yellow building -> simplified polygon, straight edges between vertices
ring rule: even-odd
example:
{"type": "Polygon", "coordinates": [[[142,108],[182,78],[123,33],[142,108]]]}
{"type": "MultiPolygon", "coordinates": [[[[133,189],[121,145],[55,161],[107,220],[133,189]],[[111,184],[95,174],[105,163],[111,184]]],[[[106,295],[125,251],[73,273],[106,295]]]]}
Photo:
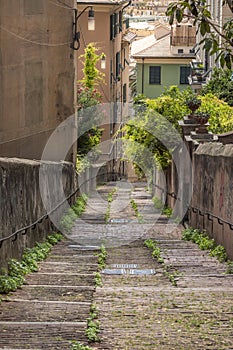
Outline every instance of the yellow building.
{"type": "Polygon", "coordinates": [[[61,122],[74,113],[74,59],[73,52],[70,46],[72,39],[72,26],[74,1],[69,1],[69,5],[62,5],[56,0],[51,1],[45,0],[9,0],[0,2],[0,156],[5,157],[17,157],[33,159],[40,159],[45,145],[50,135],[61,122]]]}
{"type": "MultiPolygon", "coordinates": [[[[83,75],[82,69],[83,67],[80,56],[83,55],[85,47],[90,43],[94,43],[95,47],[99,48],[99,53],[104,53],[106,57],[106,67],[103,71],[100,62],[97,68],[105,74],[104,82],[101,82],[98,88],[103,96],[103,102],[108,104],[108,113],[108,117],[103,126],[104,130],[102,140],[102,153],[101,160],[106,161],[117,158],[116,152],[116,144],[112,144],[111,140],[123,121],[124,117],[124,105],[128,103],[130,98],[129,81],[129,45],[134,36],[127,32],[123,17],[125,10],[130,2],[125,0],[110,0],[88,1],[82,0],[77,3],[78,9],[78,13],[84,12],[80,17],[78,21],[78,29],[80,32],[80,47],[78,51],[78,80],[82,79],[83,75]],[[90,8],[94,12],[95,26],[95,30],[88,30],[88,17],[90,8]]],[[[111,167],[116,167],[113,163],[111,167]]]]}

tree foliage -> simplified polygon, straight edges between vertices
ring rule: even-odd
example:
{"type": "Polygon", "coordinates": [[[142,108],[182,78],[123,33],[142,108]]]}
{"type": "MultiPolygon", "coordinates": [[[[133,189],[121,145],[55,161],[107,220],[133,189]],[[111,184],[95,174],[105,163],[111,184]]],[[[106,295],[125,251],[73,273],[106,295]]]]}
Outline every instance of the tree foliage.
{"type": "Polygon", "coordinates": [[[191,94],[190,90],[183,94],[177,87],[173,86],[164,93],[163,96],[153,100],[148,99],[140,95],[135,98],[135,118],[129,121],[124,128],[125,134],[125,139],[130,141],[125,143],[125,152],[128,158],[134,161],[137,171],[140,172],[140,168],[148,170],[152,168],[153,164],[161,168],[166,168],[169,164],[171,160],[171,156],[174,149],[179,143],[180,139],[178,129],[178,122],[188,111],[188,110],[184,102],[185,96],[191,94]]]}
{"type": "Polygon", "coordinates": [[[98,49],[91,43],[87,46],[85,50],[85,54],[80,57],[84,57],[83,63],[84,67],[83,70],[84,78],[78,82],[77,98],[78,106],[79,130],[78,147],[78,155],[80,161],[80,155],[84,156],[99,144],[102,134],[102,130],[98,127],[101,116],[101,109],[99,105],[101,103],[102,97],[101,93],[97,89],[98,85],[103,79],[104,75],[98,70],[96,66],[101,57],[102,56],[97,54],[98,49]]]}
{"type": "Polygon", "coordinates": [[[210,131],[216,134],[219,134],[227,132],[233,130],[233,107],[229,106],[228,104],[212,94],[207,94],[205,95],[200,97],[202,102],[202,103],[198,111],[202,112],[207,113],[210,115],[209,122],[210,123],[209,130],[210,131]]]}
{"type": "Polygon", "coordinates": [[[217,96],[219,99],[224,101],[228,103],[228,105],[233,106],[233,85],[232,74],[231,70],[225,69],[226,70],[220,69],[215,69],[211,78],[207,85],[202,88],[201,93],[203,95],[208,94],[206,93],[211,93],[217,96]]]}
{"type": "MultiPolygon", "coordinates": [[[[200,44],[203,44],[204,49],[211,55],[217,54],[217,59],[219,59],[222,67],[226,66],[230,69],[233,62],[233,56],[232,52],[233,46],[233,18],[232,18],[222,25],[222,28],[217,24],[215,20],[212,16],[210,10],[207,0],[179,0],[176,2],[170,3],[166,12],[170,19],[169,21],[171,25],[175,22],[180,23],[186,18],[193,20],[193,24],[197,26],[197,29],[204,38],[201,40],[200,44]]],[[[231,0],[223,0],[221,5],[227,4],[233,13],[233,6],[231,0]]]]}
{"type": "Polygon", "coordinates": [[[95,47],[93,43],[90,43],[85,49],[85,53],[80,57],[84,59],[83,63],[84,67],[83,69],[84,77],[81,81],[84,85],[86,87],[92,90],[97,85],[102,81],[103,81],[104,74],[98,70],[96,66],[102,55],[105,55],[102,53],[101,55],[97,54],[98,50],[99,49],[95,47]]]}
{"type": "MultiPolygon", "coordinates": [[[[124,138],[126,139],[125,146],[125,153],[128,159],[133,161],[138,174],[151,170],[153,165],[165,169],[171,161],[173,151],[179,143],[179,134],[181,131],[178,122],[186,115],[190,114],[190,110],[187,106],[187,101],[196,96],[190,88],[182,91],[177,86],[173,86],[165,90],[161,97],[154,99],[148,99],[142,95],[135,96],[135,118],[129,121],[124,127],[124,138]]],[[[209,124],[210,122],[209,130],[216,134],[220,134],[229,131],[233,130],[233,108],[213,94],[207,94],[199,97],[201,100],[201,105],[196,111],[210,114],[209,124]]]]}

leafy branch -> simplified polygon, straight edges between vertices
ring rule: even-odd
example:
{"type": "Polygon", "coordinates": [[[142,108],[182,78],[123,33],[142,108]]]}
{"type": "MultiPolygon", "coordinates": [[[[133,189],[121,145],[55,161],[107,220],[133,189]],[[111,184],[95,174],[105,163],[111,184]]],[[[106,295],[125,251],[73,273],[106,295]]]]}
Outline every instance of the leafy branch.
{"type": "MultiPolygon", "coordinates": [[[[232,37],[233,39],[233,19],[228,20],[221,28],[212,17],[208,4],[206,0],[188,0],[186,1],[180,0],[169,4],[166,13],[169,18],[169,22],[171,26],[176,20],[179,24],[186,18],[193,21],[193,25],[197,25],[197,30],[204,38],[200,42],[200,44],[203,44],[206,51],[210,53],[210,55],[217,54],[216,60],[220,59],[220,63],[223,68],[225,65],[230,69],[233,61],[233,56],[232,52],[233,44],[232,37]],[[219,38],[223,39],[221,45],[219,38]]],[[[233,13],[232,1],[223,1],[223,6],[226,2],[233,13]]]]}

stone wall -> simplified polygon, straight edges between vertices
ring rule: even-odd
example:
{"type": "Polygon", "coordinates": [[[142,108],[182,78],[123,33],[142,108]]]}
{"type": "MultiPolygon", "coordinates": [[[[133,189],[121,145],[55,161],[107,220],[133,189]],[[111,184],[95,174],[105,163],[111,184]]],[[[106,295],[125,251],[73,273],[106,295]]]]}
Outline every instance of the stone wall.
{"type": "Polygon", "coordinates": [[[233,223],[233,144],[224,145],[220,143],[207,142],[199,145],[197,149],[194,153],[193,162],[193,186],[192,207],[201,209],[201,213],[190,211],[189,221],[191,226],[200,228],[201,230],[206,229],[208,233],[211,237],[215,238],[218,243],[224,246],[230,258],[233,259],[233,230],[230,229],[229,225],[223,223],[217,219],[209,220],[208,215],[202,216],[203,212],[209,212],[220,218],[233,223]]]}
{"type": "Polygon", "coordinates": [[[174,160],[166,171],[154,170],[154,176],[153,183],[163,188],[169,193],[175,193],[181,200],[176,200],[168,195],[164,198],[162,191],[153,185],[153,194],[173,209],[174,218],[179,217],[188,223],[189,226],[202,230],[206,230],[209,236],[215,239],[217,243],[223,245],[227,252],[229,258],[233,259],[233,231],[227,223],[223,223],[221,219],[233,224],[233,143],[226,144],[208,141],[199,144],[189,138],[186,144],[190,153],[190,160],[184,159],[182,154],[177,163],[180,169],[177,169],[174,160]],[[188,171],[189,163],[192,167],[192,171],[188,171]],[[207,213],[212,214],[218,218],[213,217],[207,213]]]}
{"type": "MultiPolygon", "coordinates": [[[[0,158],[0,176],[1,180],[0,187],[0,238],[6,237],[21,228],[31,224],[46,213],[41,196],[39,182],[39,174],[41,162],[14,158],[0,158]]],[[[52,206],[57,204],[61,200],[58,189],[63,188],[66,197],[70,194],[77,188],[75,172],[72,164],[65,162],[61,163],[51,162],[43,163],[44,172],[49,174],[47,183],[44,184],[43,188],[44,194],[49,193],[52,206]],[[62,177],[58,175],[62,173],[62,177]]],[[[43,221],[33,229],[27,230],[25,235],[19,233],[16,240],[12,239],[3,242],[0,251],[0,267],[5,267],[9,259],[13,257],[20,258],[25,247],[30,247],[34,245],[36,241],[44,241],[48,233],[55,229],[49,219],[43,221]]]]}

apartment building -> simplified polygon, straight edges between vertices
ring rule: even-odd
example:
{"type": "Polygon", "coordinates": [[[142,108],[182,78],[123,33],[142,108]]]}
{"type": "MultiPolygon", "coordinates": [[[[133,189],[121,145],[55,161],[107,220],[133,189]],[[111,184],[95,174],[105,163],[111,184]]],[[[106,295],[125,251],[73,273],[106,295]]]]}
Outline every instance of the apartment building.
{"type": "Polygon", "coordinates": [[[150,98],[155,98],[161,95],[165,88],[175,84],[181,89],[185,89],[189,84],[188,77],[190,74],[190,64],[195,55],[193,51],[193,47],[196,42],[195,27],[188,24],[175,25],[170,29],[162,25],[156,26],[154,34],[138,41],[134,42],[132,49],[133,49],[133,57],[136,61],[137,83],[137,93],[141,93],[150,98]]]}
{"type": "MultiPolygon", "coordinates": [[[[70,46],[72,39],[73,7],[77,5],[75,0],[65,0],[61,3],[56,0],[0,0],[0,155],[4,157],[17,157],[33,159],[40,159],[45,145],[52,132],[63,121],[74,113],[74,78],[75,74],[74,63],[74,53],[70,46]]],[[[69,159],[73,158],[70,153],[69,159]]]]}
{"type": "MultiPolygon", "coordinates": [[[[214,22],[220,30],[222,30],[221,29],[223,25],[227,20],[232,19],[232,13],[228,5],[227,4],[223,5],[223,1],[221,0],[208,0],[207,3],[208,4],[211,15],[214,22]]],[[[198,47],[197,50],[198,56],[200,61],[202,62],[206,72],[212,68],[217,67],[221,66],[220,65],[218,61],[216,63],[216,54],[211,56],[201,47],[198,47]]],[[[197,42],[201,41],[202,38],[200,33],[199,33],[197,38],[197,42]]],[[[222,41],[222,37],[219,37],[219,42],[221,46],[222,41]]]]}
{"type": "Polygon", "coordinates": [[[117,154],[111,154],[117,151],[117,142],[113,145],[111,141],[124,119],[124,107],[129,101],[130,96],[129,83],[129,47],[130,43],[133,38],[127,31],[126,25],[123,18],[123,15],[130,2],[125,0],[110,0],[88,1],[82,0],[77,3],[79,13],[83,12],[78,21],[78,28],[80,32],[80,47],[78,51],[78,80],[81,80],[83,76],[82,67],[83,69],[82,58],[85,47],[90,43],[94,43],[99,50],[99,54],[104,53],[106,58],[106,66],[104,70],[101,67],[100,61],[98,68],[105,76],[104,81],[99,84],[98,88],[103,97],[103,103],[108,104],[108,117],[103,126],[104,132],[103,131],[102,141],[107,141],[102,143],[102,159],[105,155],[105,160],[117,158],[117,154]],[[94,11],[95,25],[95,30],[88,31],[88,13],[90,8],[94,11]]]}
{"type": "Polygon", "coordinates": [[[159,0],[154,1],[146,0],[132,0],[131,6],[127,8],[126,13],[129,15],[134,17],[137,16],[142,17],[140,16],[153,17],[159,15],[164,16],[168,5],[172,2],[175,2],[175,0],[170,1],[168,0],[163,0],[157,1],[159,0]]]}

